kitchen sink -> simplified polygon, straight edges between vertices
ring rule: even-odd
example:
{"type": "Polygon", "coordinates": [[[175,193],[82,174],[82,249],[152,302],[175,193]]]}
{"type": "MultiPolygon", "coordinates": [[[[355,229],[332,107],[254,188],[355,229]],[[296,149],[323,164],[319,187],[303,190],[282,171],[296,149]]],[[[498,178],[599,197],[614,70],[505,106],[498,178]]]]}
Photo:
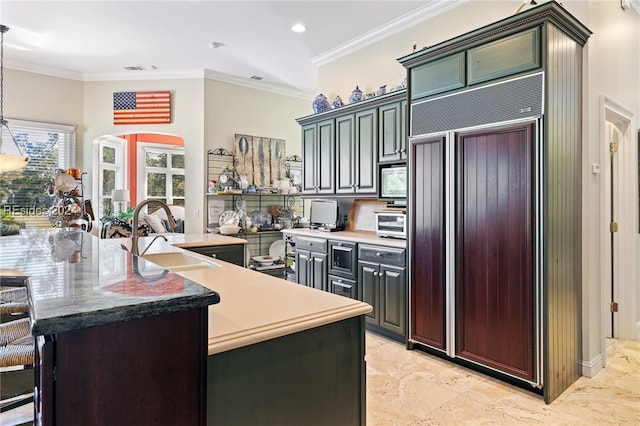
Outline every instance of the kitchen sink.
{"type": "Polygon", "coordinates": [[[201,259],[184,253],[176,252],[169,253],[163,253],[145,254],[142,258],[173,272],[179,272],[221,266],[216,263],[207,261],[201,259]]]}

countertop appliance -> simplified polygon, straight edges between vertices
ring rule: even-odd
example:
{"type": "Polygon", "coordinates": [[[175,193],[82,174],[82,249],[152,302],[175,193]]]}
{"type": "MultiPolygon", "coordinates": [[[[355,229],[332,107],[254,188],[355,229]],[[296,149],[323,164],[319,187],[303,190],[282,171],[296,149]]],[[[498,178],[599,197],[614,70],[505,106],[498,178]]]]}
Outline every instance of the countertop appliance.
{"type": "Polygon", "coordinates": [[[338,202],[336,200],[311,200],[310,215],[310,228],[325,231],[338,231],[343,229],[343,223],[340,218],[338,202]]]}
{"type": "Polygon", "coordinates": [[[389,209],[380,210],[375,212],[376,220],[376,235],[383,237],[389,237],[406,239],[407,231],[407,226],[406,209],[402,209],[388,208],[389,209]]]}

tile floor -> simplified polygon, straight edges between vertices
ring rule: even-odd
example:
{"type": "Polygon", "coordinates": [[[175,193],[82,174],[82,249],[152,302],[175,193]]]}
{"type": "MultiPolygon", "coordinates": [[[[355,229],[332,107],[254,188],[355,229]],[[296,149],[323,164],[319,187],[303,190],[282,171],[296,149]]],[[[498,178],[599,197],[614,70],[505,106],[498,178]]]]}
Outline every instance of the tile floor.
{"type": "MultiPolygon", "coordinates": [[[[367,332],[366,344],[367,356],[367,426],[475,425],[640,425],[640,341],[611,341],[608,347],[608,366],[592,378],[582,377],[550,405],[545,404],[540,396],[417,350],[407,351],[403,345],[367,332]]],[[[0,426],[21,424],[32,420],[32,406],[0,414],[0,426]]]]}
{"type": "Polygon", "coordinates": [[[418,350],[408,351],[399,344],[368,332],[366,341],[367,357],[367,426],[474,425],[640,425],[640,341],[611,341],[608,347],[608,366],[592,378],[582,377],[550,405],[545,404],[541,396],[492,378],[418,350]]]}

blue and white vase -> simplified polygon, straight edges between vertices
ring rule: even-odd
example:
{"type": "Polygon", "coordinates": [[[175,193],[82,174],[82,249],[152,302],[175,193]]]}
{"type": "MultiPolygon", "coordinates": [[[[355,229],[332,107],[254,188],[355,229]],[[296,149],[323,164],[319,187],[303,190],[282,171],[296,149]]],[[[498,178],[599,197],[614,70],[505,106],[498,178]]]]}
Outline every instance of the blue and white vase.
{"type": "Polygon", "coordinates": [[[355,86],[357,87],[353,90],[349,99],[349,103],[353,103],[361,101],[363,97],[362,91],[360,90],[358,86],[355,86]]]}
{"type": "Polygon", "coordinates": [[[314,99],[313,104],[313,109],[315,113],[318,113],[326,111],[330,109],[330,107],[329,103],[327,99],[323,94],[320,94],[314,99]]]}
{"type": "Polygon", "coordinates": [[[337,95],[332,104],[332,105],[334,109],[337,108],[344,106],[344,105],[343,101],[339,95],[337,95]]]}

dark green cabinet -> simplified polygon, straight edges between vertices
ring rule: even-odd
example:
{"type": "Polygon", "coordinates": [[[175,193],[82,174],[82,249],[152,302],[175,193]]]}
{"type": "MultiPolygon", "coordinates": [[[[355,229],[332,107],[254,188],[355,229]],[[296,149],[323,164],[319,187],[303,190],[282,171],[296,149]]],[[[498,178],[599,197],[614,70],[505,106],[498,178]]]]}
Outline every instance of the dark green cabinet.
{"type": "Polygon", "coordinates": [[[407,101],[402,101],[379,107],[379,130],[378,159],[380,163],[404,161],[407,157],[406,152],[406,113],[407,101]]]}
{"type": "Polygon", "coordinates": [[[298,273],[298,283],[321,290],[327,290],[327,254],[325,253],[310,252],[305,250],[299,250],[296,254],[296,266],[298,273]]]}
{"type": "Polygon", "coordinates": [[[206,246],[196,247],[184,247],[184,249],[227,262],[241,266],[245,266],[245,244],[229,244],[227,245],[206,246]]]}
{"type": "Polygon", "coordinates": [[[335,121],[336,129],[336,194],[375,194],[377,190],[377,156],[378,148],[377,107],[344,116],[337,117],[335,121]]]}
{"type": "Polygon", "coordinates": [[[407,312],[406,308],[407,298],[405,256],[405,250],[377,246],[359,245],[358,280],[359,286],[362,290],[362,301],[369,304],[373,307],[373,311],[366,315],[367,323],[390,337],[400,340],[404,340],[407,329],[407,312]]]}
{"type": "Polygon", "coordinates": [[[296,240],[296,255],[295,259],[296,269],[296,279],[297,283],[310,287],[326,291],[328,288],[327,280],[328,270],[328,264],[327,243],[326,239],[307,237],[298,237],[296,240]]]}
{"type": "Polygon", "coordinates": [[[306,125],[302,129],[302,172],[303,176],[302,189],[302,194],[330,194],[334,192],[335,186],[335,121],[332,119],[306,125]]]}
{"type": "Polygon", "coordinates": [[[355,118],[354,114],[350,114],[336,118],[336,193],[353,193],[356,185],[355,181],[356,167],[358,153],[355,147],[355,118]]]}
{"type": "Polygon", "coordinates": [[[378,192],[378,162],[394,162],[406,160],[406,91],[402,90],[311,116],[301,118],[296,121],[302,126],[302,140],[303,176],[302,191],[303,195],[330,195],[347,196],[354,195],[370,198],[376,197],[378,192]]]}

